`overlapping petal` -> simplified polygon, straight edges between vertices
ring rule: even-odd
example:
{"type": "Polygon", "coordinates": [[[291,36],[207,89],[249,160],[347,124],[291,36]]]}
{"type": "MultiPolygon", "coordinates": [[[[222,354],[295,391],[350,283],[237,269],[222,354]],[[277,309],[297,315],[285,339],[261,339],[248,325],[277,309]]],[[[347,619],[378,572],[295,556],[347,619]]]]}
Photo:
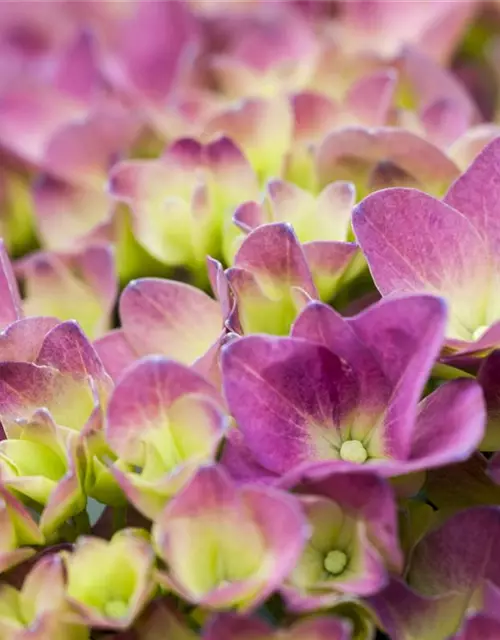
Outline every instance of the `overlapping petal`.
{"type": "Polygon", "coordinates": [[[234,607],[242,611],[254,609],[272,593],[292,570],[302,550],[307,534],[306,522],[298,504],[294,498],[276,490],[249,486],[238,489],[219,466],[201,468],[188,485],[165,509],[155,523],[154,537],[161,556],[168,565],[168,573],[160,574],[160,580],[190,601],[217,609],[234,607]],[[246,553],[240,552],[242,543],[246,553]]]}
{"type": "MultiPolygon", "coordinates": [[[[330,183],[317,198],[311,194],[288,182],[276,180],[268,183],[266,197],[262,203],[246,202],[236,209],[233,219],[235,224],[247,234],[265,223],[288,223],[292,225],[303,248],[315,284],[322,299],[329,300],[333,297],[341,278],[346,277],[348,268],[354,266],[353,262],[357,255],[357,246],[350,242],[350,216],[355,197],[353,185],[345,182],[330,183]]],[[[238,237],[228,249],[230,250],[241,241],[238,237]]]]}
{"type": "Polygon", "coordinates": [[[152,356],[141,360],[120,378],[110,399],[107,416],[106,439],[114,453],[128,466],[124,469],[117,464],[113,469],[113,473],[130,500],[142,513],[153,519],[157,517],[167,500],[174,496],[188,481],[199,466],[213,460],[227,425],[227,421],[218,392],[207,380],[189,368],[166,358],[152,356]]]}
{"type": "Polygon", "coordinates": [[[354,183],[360,196],[364,196],[373,191],[397,185],[420,188],[438,196],[442,195],[451,183],[459,174],[458,167],[439,149],[424,139],[404,129],[391,128],[366,129],[358,127],[351,127],[332,132],[326,136],[317,151],[316,163],[320,188],[335,180],[346,180],[354,183]]]}
{"type": "Polygon", "coordinates": [[[257,196],[257,183],[249,164],[236,145],[228,137],[220,137],[204,145],[193,139],[181,139],[172,144],[160,159],[127,161],[117,165],[112,172],[110,184],[111,193],[117,201],[128,204],[131,208],[134,233],[138,240],[151,255],[168,265],[177,265],[201,269],[207,254],[220,255],[221,236],[225,218],[230,215],[239,201],[257,196]]]}
{"type": "Polygon", "coordinates": [[[282,592],[290,608],[297,610],[312,610],[329,607],[348,596],[361,596],[376,593],[388,583],[389,571],[400,571],[403,560],[398,546],[396,519],[392,492],[387,484],[376,475],[359,471],[337,473],[333,472],[320,475],[305,476],[295,489],[312,528],[312,534],[295,569],[285,582],[282,592]]]}
{"type": "Polygon", "coordinates": [[[69,604],[76,613],[82,624],[97,626],[101,628],[128,628],[137,615],[144,607],[154,592],[155,586],[153,579],[154,553],[148,541],[146,532],[130,529],[124,529],[114,535],[110,541],[89,537],[80,538],[74,551],[64,556],[64,562],[67,574],[67,596],[69,604]]]}
{"type": "Polygon", "coordinates": [[[485,412],[479,386],[474,381],[456,380],[442,386],[417,407],[419,398],[441,344],[446,313],[442,301],[432,297],[410,296],[383,301],[351,319],[344,319],[323,304],[311,303],[298,318],[291,338],[251,336],[235,341],[225,347],[222,360],[225,393],[230,409],[237,421],[247,447],[260,465],[277,474],[287,473],[305,463],[336,461],[341,464],[364,463],[375,467],[385,475],[395,475],[445,463],[449,456],[468,457],[483,436],[485,412]],[[404,325],[397,320],[399,312],[409,319],[404,325]]]}
{"type": "Polygon", "coordinates": [[[495,190],[499,142],[493,141],[478,157],[467,171],[452,186],[442,202],[415,190],[395,188],[372,195],[359,205],[354,213],[353,224],[357,238],[366,256],[378,288],[384,295],[405,291],[428,291],[444,296],[448,302],[450,311],[447,333],[452,350],[480,352],[495,346],[498,332],[496,325],[498,314],[493,292],[498,280],[498,258],[495,190]]]}
{"type": "Polygon", "coordinates": [[[209,624],[203,635],[203,640],[235,640],[239,638],[243,640],[271,640],[277,637],[286,640],[349,640],[349,626],[347,622],[334,617],[319,617],[309,620],[298,622],[287,629],[274,630],[270,625],[258,619],[248,618],[231,614],[219,614],[209,624]]]}
{"type": "Polygon", "coordinates": [[[229,321],[230,328],[243,333],[267,333],[280,335],[287,334],[306,297],[317,298],[317,293],[305,254],[291,226],[285,223],[271,223],[259,227],[249,234],[240,247],[234,259],[234,265],[225,272],[235,303],[229,321]]]}
{"type": "Polygon", "coordinates": [[[40,315],[57,317],[61,320],[76,319],[90,337],[95,338],[103,334],[110,327],[111,315],[117,292],[117,280],[112,250],[109,246],[95,245],[75,254],[58,254],[50,252],[42,252],[34,254],[23,261],[19,268],[25,289],[23,308],[26,315],[40,315]]]}
{"type": "Polygon", "coordinates": [[[65,596],[65,581],[63,561],[59,555],[51,554],[40,559],[25,578],[21,591],[5,583],[1,585],[0,592],[0,632],[6,640],[27,640],[31,637],[35,640],[42,640],[49,637],[55,640],[87,640],[89,636],[88,629],[83,625],[76,622],[72,617],[65,596]]]}

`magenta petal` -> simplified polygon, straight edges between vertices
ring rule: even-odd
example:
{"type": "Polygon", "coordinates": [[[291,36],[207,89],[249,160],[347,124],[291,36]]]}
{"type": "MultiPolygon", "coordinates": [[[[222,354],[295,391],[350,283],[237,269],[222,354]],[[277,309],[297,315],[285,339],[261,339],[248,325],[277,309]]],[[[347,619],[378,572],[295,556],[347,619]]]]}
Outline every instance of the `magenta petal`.
{"type": "Polygon", "coordinates": [[[162,354],[185,364],[191,365],[198,359],[203,357],[220,338],[223,328],[223,319],[219,304],[199,289],[184,283],[156,278],[142,278],[130,282],[122,293],[120,300],[120,315],[123,333],[135,352],[141,355],[162,354]]]}
{"type": "Polygon", "coordinates": [[[443,525],[427,534],[414,550],[408,576],[409,583],[423,594],[433,596],[454,592],[455,596],[462,599],[464,606],[468,603],[475,590],[484,585],[486,580],[490,580],[495,586],[500,586],[500,556],[498,550],[500,527],[500,511],[493,507],[477,507],[464,510],[449,518],[443,525]]]}
{"type": "Polygon", "coordinates": [[[486,419],[486,412],[481,388],[474,380],[458,379],[446,383],[424,399],[420,405],[414,432],[409,465],[418,464],[420,468],[432,467],[457,462],[468,458],[475,450],[483,438],[486,419]]]}
{"type": "MultiPolygon", "coordinates": [[[[347,361],[354,369],[359,377],[361,392],[361,402],[366,405],[369,409],[376,408],[380,409],[388,399],[391,391],[391,386],[383,368],[379,362],[376,356],[357,333],[353,319],[347,319],[325,304],[313,301],[306,306],[295,322],[292,329],[292,336],[308,340],[322,344],[340,357],[347,361]]],[[[373,305],[366,313],[370,315],[377,308],[373,305]]],[[[396,318],[400,319],[400,315],[395,316],[391,314],[396,323],[400,324],[396,318]]],[[[381,331],[381,340],[384,344],[383,335],[381,331]]],[[[374,321],[373,329],[378,325],[374,321]]]]}
{"type": "Polygon", "coordinates": [[[155,524],[154,536],[158,547],[169,568],[165,581],[190,600],[214,608],[227,608],[234,605],[243,610],[253,609],[274,591],[293,568],[301,552],[308,532],[303,515],[294,497],[273,489],[261,487],[237,488],[224,471],[218,466],[208,466],[200,469],[191,481],[167,506],[155,524]],[[207,553],[219,554],[220,563],[213,565],[207,557],[207,553]],[[247,545],[245,554],[241,554],[239,544],[247,545]]]}
{"type": "Polygon", "coordinates": [[[216,615],[204,629],[203,640],[278,640],[278,638],[282,640],[348,640],[350,636],[350,629],[347,621],[333,617],[316,617],[298,622],[288,629],[281,629],[277,630],[267,623],[257,618],[249,618],[228,613],[216,615]]]}
{"type": "Polygon", "coordinates": [[[256,482],[261,482],[267,484],[272,484],[279,476],[259,464],[254,457],[250,449],[245,443],[244,437],[239,429],[231,429],[227,435],[220,461],[220,463],[229,473],[234,480],[239,483],[256,482]]]}
{"type": "Polygon", "coordinates": [[[134,460],[143,453],[138,446],[142,431],[150,426],[165,422],[165,411],[178,399],[187,394],[199,394],[214,400],[217,405],[221,406],[221,399],[215,388],[207,381],[193,370],[177,362],[158,356],[150,356],[140,360],[120,378],[109,401],[106,437],[113,450],[126,459],[134,460]]]}
{"type": "Polygon", "coordinates": [[[458,237],[467,247],[469,256],[479,259],[484,257],[485,247],[479,235],[470,222],[456,210],[428,195],[413,189],[394,188],[378,192],[369,196],[356,207],[353,216],[354,230],[365,254],[378,288],[385,295],[395,292],[421,290],[439,291],[443,287],[442,280],[455,265],[463,271],[463,279],[466,280],[466,265],[459,263],[460,256],[456,254],[456,244],[458,237]]]}
{"type": "Polygon", "coordinates": [[[456,630],[462,616],[461,610],[457,608],[454,596],[445,595],[433,597],[425,597],[415,592],[403,582],[394,578],[386,588],[377,594],[368,598],[367,602],[374,611],[382,628],[392,640],[411,640],[415,638],[446,638],[456,630]]]}
{"type": "Polygon", "coordinates": [[[141,95],[154,102],[161,103],[168,97],[180,72],[187,61],[196,33],[196,24],[186,4],[178,0],[168,1],[138,3],[125,23],[121,32],[113,64],[110,70],[113,80],[133,94],[141,95]]]}
{"type": "Polygon", "coordinates": [[[497,640],[500,636],[500,621],[493,616],[480,613],[476,613],[467,617],[460,631],[450,640],[497,640]]]}
{"type": "Polygon", "coordinates": [[[474,331],[485,322],[483,317],[491,265],[489,261],[488,247],[483,237],[468,218],[455,209],[421,192],[411,189],[394,188],[380,191],[369,196],[355,208],[353,215],[353,227],[359,243],[365,255],[377,286],[383,295],[404,292],[428,292],[443,296],[448,301],[450,315],[447,333],[450,337],[470,340],[474,331]]]}
{"type": "Polygon", "coordinates": [[[345,105],[349,112],[365,125],[374,127],[386,125],[394,95],[397,81],[397,77],[393,70],[378,72],[362,78],[350,87],[345,99],[345,105]]]}
{"type": "Polygon", "coordinates": [[[30,316],[32,317],[23,318],[9,325],[0,335],[0,361],[15,361],[35,362],[46,336],[59,322],[56,318],[37,316],[30,316]]]}
{"type": "Polygon", "coordinates": [[[216,615],[208,624],[204,631],[203,640],[266,640],[271,638],[273,633],[273,627],[267,623],[257,618],[249,618],[227,613],[216,615]]]}
{"type": "Polygon", "coordinates": [[[2,303],[0,306],[0,329],[17,320],[22,317],[22,304],[15,276],[3,240],[0,240],[0,296],[2,303]]]}
{"type": "MultiPolygon", "coordinates": [[[[393,492],[387,482],[379,477],[366,466],[355,470],[338,468],[330,470],[312,469],[309,473],[305,472],[299,482],[293,489],[299,493],[325,497],[334,501],[349,513],[354,514],[367,524],[367,537],[379,551],[389,567],[394,571],[401,571],[403,558],[399,546],[397,520],[393,492]]],[[[286,480],[280,486],[291,486],[286,480]]]]}
{"type": "Polygon", "coordinates": [[[388,298],[376,303],[353,318],[344,318],[325,304],[312,302],[304,309],[294,325],[292,335],[323,344],[347,362],[354,369],[360,384],[359,408],[366,413],[375,415],[385,413],[383,424],[385,451],[393,457],[405,459],[410,449],[417,404],[442,343],[446,310],[442,300],[433,296],[415,295],[388,298]]]}
{"type": "Polygon", "coordinates": [[[138,357],[126,339],[121,329],[117,329],[109,332],[94,342],[94,347],[103,364],[106,371],[115,382],[118,379],[125,369],[135,362],[138,357]]]}
{"type": "Polygon", "coordinates": [[[82,376],[88,376],[98,381],[105,380],[106,376],[103,365],[92,345],[79,326],[75,321],[68,321],[59,324],[46,335],[38,355],[36,364],[53,367],[61,372],[82,376]]]}
{"type": "Polygon", "coordinates": [[[317,458],[328,454],[327,450],[334,454],[333,445],[329,444],[329,437],[335,442],[340,422],[355,406],[358,396],[358,384],[350,369],[335,355],[325,347],[298,339],[249,336],[235,341],[225,347],[222,356],[222,366],[225,394],[229,407],[257,461],[273,472],[284,473],[303,461],[317,458]]]}
{"type": "Polygon", "coordinates": [[[500,251],[500,226],[498,222],[498,206],[500,195],[500,185],[497,178],[500,171],[500,139],[497,138],[483,150],[464,173],[450,188],[444,199],[445,203],[459,211],[466,217],[479,233],[484,242],[488,245],[491,255],[498,268],[500,251]]]}
{"type": "Polygon", "coordinates": [[[306,260],[302,249],[291,226],[285,223],[272,223],[261,226],[250,233],[241,246],[234,259],[234,266],[240,269],[244,269],[258,277],[259,275],[287,285],[301,287],[312,297],[316,297],[316,292],[306,260]]]}

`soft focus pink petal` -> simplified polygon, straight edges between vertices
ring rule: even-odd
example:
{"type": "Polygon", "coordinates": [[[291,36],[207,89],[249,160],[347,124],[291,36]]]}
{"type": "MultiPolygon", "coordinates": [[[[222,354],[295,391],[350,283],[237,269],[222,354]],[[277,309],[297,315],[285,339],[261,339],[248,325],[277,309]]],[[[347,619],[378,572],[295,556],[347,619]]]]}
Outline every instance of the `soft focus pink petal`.
{"type": "Polygon", "coordinates": [[[417,190],[395,188],[372,194],[356,207],[353,217],[353,224],[357,239],[366,257],[378,288],[385,295],[398,292],[426,291],[443,296],[449,304],[449,321],[447,333],[449,337],[470,340],[475,330],[484,323],[484,310],[488,300],[491,264],[484,236],[461,212],[417,190]]]}
{"type": "Polygon", "coordinates": [[[126,152],[137,135],[139,127],[137,119],[129,112],[118,105],[110,105],[91,112],[85,119],[70,123],[53,134],[44,151],[43,166],[49,173],[77,184],[91,188],[103,189],[106,183],[108,171],[121,153],[126,152]]]}
{"type": "Polygon", "coordinates": [[[489,250],[489,254],[497,270],[500,265],[500,226],[498,213],[499,209],[500,185],[500,139],[496,139],[487,146],[478,156],[471,165],[451,187],[444,198],[444,202],[458,211],[466,217],[478,232],[489,250]]]}
{"type": "Polygon", "coordinates": [[[69,96],[65,96],[48,87],[43,88],[30,86],[21,88],[14,88],[9,92],[0,93],[0,142],[15,155],[33,165],[42,166],[46,148],[53,135],[71,120],[86,117],[87,107],[69,96]]]}
{"type": "Polygon", "coordinates": [[[458,175],[458,168],[444,153],[427,141],[404,129],[391,128],[366,129],[358,127],[349,127],[331,133],[324,139],[317,151],[316,159],[319,183],[322,187],[333,180],[345,180],[354,182],[362,196],[372,190],[398,185],[405,186],[418,187],[440,196],[458,175]]]}
{"type": "Polygon", "coordinates": [[[112,81],[136,98],[162,104],[169,96],[193,53],[196,40],[196,24],[186,3],[179,0],[161,0],[157,2],[146,2],[132,3],[131,10],[124,20],[113,40],[109,43],[109,54],[108,72],[112,81]]]}
{"type": "Polygon", "coordinates": [[[68,321],[60,324],[49,331],[45,337],[38,354],[36,365],[52,367],[62,373],[83,378],[89,377],[95,381],[103,391],[110,391],[110,381],[107,376],[102,363],[92,344],[87,338],[77,323],[73,321],[68,321]]]}
{"type": "Polygon", "coordinates": [[[329,97],[319,92],[307,91],[303,91],[292,96],[292,105],[294,117],[294,140],[307,142],[321,140],[319,139],[335,127],[338,123],[341,111],[339,105],[329,97]]]}
{"type": "Polygon", "coordinates": [[[3,241],[0,240],[0,295],[2,300],[0,316],[0,327],[3,328],[22,317],[22,304],[16,280],[8,254],[3,241]]]}
{"type": "Polygon", "coordinates": [[[223,329],[223,320],[219,304],[201,291],[187,284],[173,281],[150,278],[145,278],[129,283],[120,299],[120,315],[123,334],[135,352],[141,355],[159,354],[167,356],[185,364],[191,364],[204,355],[218,339],[223,329]]]}
{"type": "Polygon", "coordinates": [[[467,117],[466,113],[460,104],[446,99],[434,102],[421,112],[420,119],[428,138],[439,147],[444,148],[457,141],[468,129],[467,117]]]}
{"type": "Polygon", "coordinates": [[[85,236],[101,223],[107,220],[111,214],[112,207],[109,197],[102,191],[72,185],[46,175],[41,175],[35,184],[33,196],[38,229],[45,248],[62,251],[75,249],[80,241],[85,242],[85,236]]]}
{"type": "Polygon", "coordinates": [[[54,318],[37,316],[23,318],[9,325],[0,335],[0,361],[12,360],[31,362],[35,362],[46,335],[52,329],[58,324],[58,320],[54,318]]]}
{"type": "Polygon", "coordinates": [[[188,486],[169,504],[155,525],[154,537],[161,554],[168,564],[171,584],[191,601],[204,603],[215,608],[226,608],[232,605],[241,610],[253,609],[269,595],[292,569],[301,551],[307,533],[304,519],[296,501],[293,497],[272,489],[252,487],[238,489],[220,467],[213,466],[200,469],[188,486]],[[209,553],[216,553],[220,561],[216,566],[210,565],[209,553]],[[240,544],[245,544],[245,555],[236,551],[240,544]]]}
{"type": "Polygon", "coordinates": [[[27,315],[41,315],[54,316],[62,320],[76,319],[89,337],[94,338],[104,333],[109,327],[110,317],[117,289],[117,284],[112,251],[108,246],[92,246],[77,254],[59,254],[47,252],[36,253],[29,256],[18,266],[24,281],[25,289],[24,310],[27,315]]]}
{"type": "Polygon", "coordinates": [[[206,126],[205,131],[206,136],[224,135],[229,137],[239,145],[252,165],[260,180],[264,181],[272,177],[280,177],[284,166],[285,155],[290,147],[293,131],[293,116],[291,108],[288,102],[280,97],[272,100],[246,99],[234,107],[213,118],[206,126]]]}
{"type": "Polygon", "coordinates": [[[409,97],[415,101],[421,111],[425,111],[434,105],[445,102],[454,104],[463,117],[464,125],[463,132],[478,120],[478,110],[472,99],[463,86],[446,68],[438,64],[426,55],[425,49],[418,49],[410,45],[404,47],[402,52],[396,57],[396,65],[403,77],[403,81],[410,93],[409,97]]]}
{"type": "Polygon", "coordinates": [[[148,429],[153,430],[163,427],[168,428],[167,410],[180,397],[187,394],[202,394],[220,405],[221,399],[214,387],[197,373],[181,364],[165,358],[150,356],[139,361],[122,376],[115,388],[108,406],[108,422],[106,437],[113,450],[126,460],[133,461],[141,457],[144,453],[138,445],[148,429]]]}
{"type": "Polygon", "coordinates": [[[58,62],[54,75],[54,85],[63,92],[85,101],[91,101],[95,96],[98,90],[104,88],[102,76],[99,69],[99,62],[97,54],[97,43],[91,32],[82,30],[70,44],[58,62]]]}
{"type": "Polygon", "coordinates": [[[435,640],[449,637],[456,629],[463,612],[457,607],[454,595],[445,595],[434,597],[425,597],[414,591],[401,580],[394,578],[384,590],[368,599],[369,604],[374,610],[383,630],[393,638],[399,640],[412,640],[416,638],[423,637],[435,640]]]}
{"type": "Polygon", "coordinates": [[[102,362],[106,371],[115,382],[127,367],[134,363],[138,356],[134,351],[128,342],[122,330],[116,329],[109,332],[94,342],[94,347],[102,362]]]}
{"type": "Polygon", "coordinates": [[[367,3],[365,0],[344,0],[341,4],[341,35],[343,47],[348,51],[354,52],[375,53],[382,57],[387,57],[397,53],[402,45],[408,43],[421,44],[423,49],[431,53],[433,58],[440,61],[447,60],[461,36],[473,13],[475,1],[456,1],[437,3],[421,0],[414,1],[409,6],[389,0],[374,0],[367,3]]]}
{"type": "Polygon", "coordinates": [[[361,124],[368,126],[383,126],[388,124],[388,120],[396,86],[397,77],[393,70],[383,71],[363,77],[351,86],[345,97],[345,105],[346,117],[353,117],[361,124]]]}

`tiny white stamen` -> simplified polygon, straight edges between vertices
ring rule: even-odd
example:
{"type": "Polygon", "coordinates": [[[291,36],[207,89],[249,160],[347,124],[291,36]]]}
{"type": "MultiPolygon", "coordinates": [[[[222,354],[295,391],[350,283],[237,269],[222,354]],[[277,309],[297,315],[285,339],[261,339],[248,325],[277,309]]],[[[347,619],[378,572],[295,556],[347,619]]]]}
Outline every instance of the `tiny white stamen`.
{"type": "Polygon", "coordinates": [[[357,440],[348,440],[343,443],[340,450],[340,456],[343,460],[352,462],[361,463],[365,462],[368,456],[368,454],[365,448],[361,442],[357,440]]]}
{"type": "Polygon", "coordinates": [[[333,575],[337,575],[341,574],[344,570],[347,564],[348,560],[347,555],[343,551],[339,550],[332,550],[326,555],[324,562],[324,566],[327,572],[333,575]]]}

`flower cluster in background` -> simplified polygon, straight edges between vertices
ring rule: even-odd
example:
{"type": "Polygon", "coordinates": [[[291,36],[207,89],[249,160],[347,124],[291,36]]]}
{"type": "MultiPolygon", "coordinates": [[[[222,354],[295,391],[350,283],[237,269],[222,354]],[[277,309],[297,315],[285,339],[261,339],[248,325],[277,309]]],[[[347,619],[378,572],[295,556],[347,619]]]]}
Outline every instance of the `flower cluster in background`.
{"type": "Polygon", "coordinates": [[[498,640],[500,636],[500,2],[481,0],[23,0],[0,3],[0,640],[498,640]]]}

